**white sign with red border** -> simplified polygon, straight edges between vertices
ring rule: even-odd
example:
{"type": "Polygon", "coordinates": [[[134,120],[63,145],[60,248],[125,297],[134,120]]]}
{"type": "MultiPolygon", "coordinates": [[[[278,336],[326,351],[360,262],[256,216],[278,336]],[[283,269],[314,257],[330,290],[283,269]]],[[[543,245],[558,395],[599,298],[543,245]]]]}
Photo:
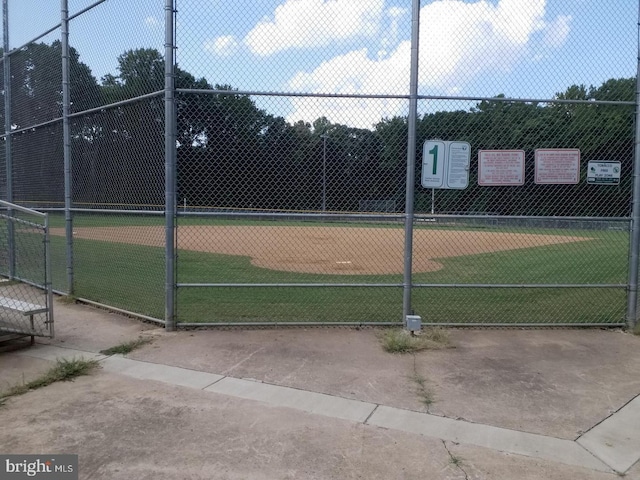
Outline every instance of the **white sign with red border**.
{"type": "Polygon", "coordinates": [[[478,154],[478,184],[481,186],[519,186],[524,185],[525,171],[525,152],[522,150],[481,150],[478,154]]]}
{"type": "Polygon", "coordinates": [[[535,184],[578,184],[580,176],[580,149],[537,149],[535,152],[535,184]]]}

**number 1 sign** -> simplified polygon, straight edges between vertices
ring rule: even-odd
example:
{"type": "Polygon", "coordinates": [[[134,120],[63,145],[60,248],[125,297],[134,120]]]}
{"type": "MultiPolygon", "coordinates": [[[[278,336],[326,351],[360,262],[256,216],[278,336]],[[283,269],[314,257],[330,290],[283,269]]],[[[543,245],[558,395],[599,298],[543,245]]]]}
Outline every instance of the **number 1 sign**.
{"type": "Polygon", "coordinates": [[[470,159],[470,145],[466,142],[450,141],[430,140],[425,142],[423,149],[421,184],[424,188],[445,189],[464,189],[468,187],[468,182],[470,159]]]}

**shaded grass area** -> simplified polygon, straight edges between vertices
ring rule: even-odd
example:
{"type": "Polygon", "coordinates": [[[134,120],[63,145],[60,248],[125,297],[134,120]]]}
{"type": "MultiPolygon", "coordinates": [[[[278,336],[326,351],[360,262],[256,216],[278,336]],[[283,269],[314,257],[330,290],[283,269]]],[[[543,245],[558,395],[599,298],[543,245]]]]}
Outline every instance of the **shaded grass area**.
{"type": "Polygon", "coordinates": [[[9,397],[21,395],[27,393],[28,391],[44,387],[59,381],[70,381],[80,376],[87,375],[99,367],[99,362],[96,360],[74,359],[69,360],[65,359],[58,359],[53,367],[41,376],[27,383],[17,385],[4,392],[0,393],[0,405],[9,397]]]}
{"type": "Polygon", "coordinates": [[[413,308],[423,316],[423,324],[453,323],[470,324],[489,324],[493,323],[510,324],[521,323],[542,325],[565,324],[623,324],[626,310],[626,292],[624,288],[614,289],[590,288],[506,288],[500,289],[487,287],[458,289],[448,288],[414,289],[413,294],[413,308]]]}
{"type": "Polygon", "coordinates": [[[348,287],[344,288],[332,287],[315,288],[299,287],[268,287],[264,288],[234,288],[178,289],[178,319],[182,322],[255,322],[328,322],[333,323],[400,322],[402,299],[402,290],[398,288],[366,288],[348,287]]]}
{"type": "Polygon", "coordinates": [[[124,342],[118,345],[100,351],[100,353],[107,355],[111,355],[118,354],[125,355],[139,348],[152,342],[152,338],[145,338],[141,337],[139,338],[128,342],[124,342]]]}
{"type": "MultiPolygon", "coordinates": [[[[164,252],[162,248],[77,239],[74,242],[74,262],[75,284],[74,297],[86,299],[160,319],[164,317],[164,273],[165,269],[164,252]]],[[[66,275],[65,244],[64,238],[51,236],[54,290],[66,291],[66,275]]]]}
{"type": "MultiPolygon", "coordinates": [[[[177,294],[178,320],[187,323],[218,322],[401,322],[402,287],[339,288],[328,286],[323,288],[283,287],[251,288],[180,288],[177,294]]],[[[598,283],[625,284],[627,276],[628,233],[621,231],[566,231],[554,230],[555,234],[584,236],[586,241],[449,258],[437,259],[444,267],[439,271],[414,274],[414,284],[515,284],[528,283],[589,284],[598,283]]],[[[459,322],[464,323],[618,323],[623,322],[625,310],[625,289],[578,288],[566,289],[540,288],[519,288],[499,289],[488,287],[482,288],[414,288],[412,306],[425,323],[459,322]]],[[[164,318],[164,248],[76,239],[74,245],[77,296],[156,318],[164,318]]],[[[254,267],[248,257],[244,257],[180,250],[178,254],[178,282],[187,283],[402,283],[402,275],[347,276],[284,272],[254,267]]],[[[65,291],[65,246],[63,237],[52,237],[54,288],[65,291]]],[[[104,217],[89,215],[76,222],[77,227],[105,226],[104,217]]],[[[145,225],[138,216],[129,216],[132,225],[145,225]]],[[[162,217],[149,217],[147,221],[162,226],[162,217]]],[[[123,226],[119,216],[107,225],[123,226]]],[[[547,230],[533,229],[529,233],[547,234],[547,230]]],[[[523,233],[522,228],[499,231],[523,233]]]]}

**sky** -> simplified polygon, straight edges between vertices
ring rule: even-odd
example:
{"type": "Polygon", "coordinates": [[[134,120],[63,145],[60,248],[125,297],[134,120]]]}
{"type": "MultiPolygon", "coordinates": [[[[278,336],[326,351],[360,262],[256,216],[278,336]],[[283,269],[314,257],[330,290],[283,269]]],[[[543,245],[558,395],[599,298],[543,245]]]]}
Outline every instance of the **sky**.
{"type": "MultiPolygon", "coordinates": [[[[409,92],[412,0],[177,0],[177,59],[180,67],[214,84],[225,85],[244,91],[310,92],[319,94],[376,95],[405,95],[409,92]]],[[[638,2],[634,0],[422,0],[420,10],[418,91],[422,95],[490,97],[501,93],[509,97],[549,99],[573,84],[598,85],[608,79],[634,76],[636,71],[638,2]]],[[[98,80],[107,73],[117,74],[117,57],[128,49],[144,47],[164,50],[164,0],[108,0],[70,23],[70,41],[98,80]]],[[[259,106],[292,122],[300,120],[311,122],[322,115],[335,122],[368,129],[382,118],[406,114],[407,100],[387,99],[348,99],[284,97],[252,97],[259,106]]],[[[10,45],[17,48],[59,22],[59,0],[9,0],[10,45]]],[[[468,108],[469,102],[425,101],[419,104],[421,111],[468,108]]],[[[96,0],[69,0],[70,14],[93,4],[96,0]]],[[[59,37],[59,30],[42,39],[48,43],[59,37]]]]}

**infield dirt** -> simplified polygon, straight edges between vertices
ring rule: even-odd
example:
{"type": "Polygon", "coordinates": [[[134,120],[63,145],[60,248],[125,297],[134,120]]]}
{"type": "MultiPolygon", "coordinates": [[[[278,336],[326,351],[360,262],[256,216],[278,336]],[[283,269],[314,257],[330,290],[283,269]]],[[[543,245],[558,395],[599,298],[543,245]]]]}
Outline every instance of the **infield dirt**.
{"type": "MultiPolygon", "coordinates": [[[[250,257],[252,265],[277,271],[352,275],[399,274],[403,272],[404,256],[404,230],[397,228],[261,226],[181,226],[178,230],[178,249],[250,257]]],[[[414,231],[413,246],[413,272],[437,271],[444,266],[437,259],[485,253],[522,249],[590,240],[586,237],[556,235],[430,229],[414,231]]],[[[131,226],[127,227],[82,227],[73,229],[75,238],[160,247],[164,245],[166,231],[160,226],[131,226]]],[[[63,229],[55,229],[51,232],[56,235],[64,235],[63,229]]]]}

